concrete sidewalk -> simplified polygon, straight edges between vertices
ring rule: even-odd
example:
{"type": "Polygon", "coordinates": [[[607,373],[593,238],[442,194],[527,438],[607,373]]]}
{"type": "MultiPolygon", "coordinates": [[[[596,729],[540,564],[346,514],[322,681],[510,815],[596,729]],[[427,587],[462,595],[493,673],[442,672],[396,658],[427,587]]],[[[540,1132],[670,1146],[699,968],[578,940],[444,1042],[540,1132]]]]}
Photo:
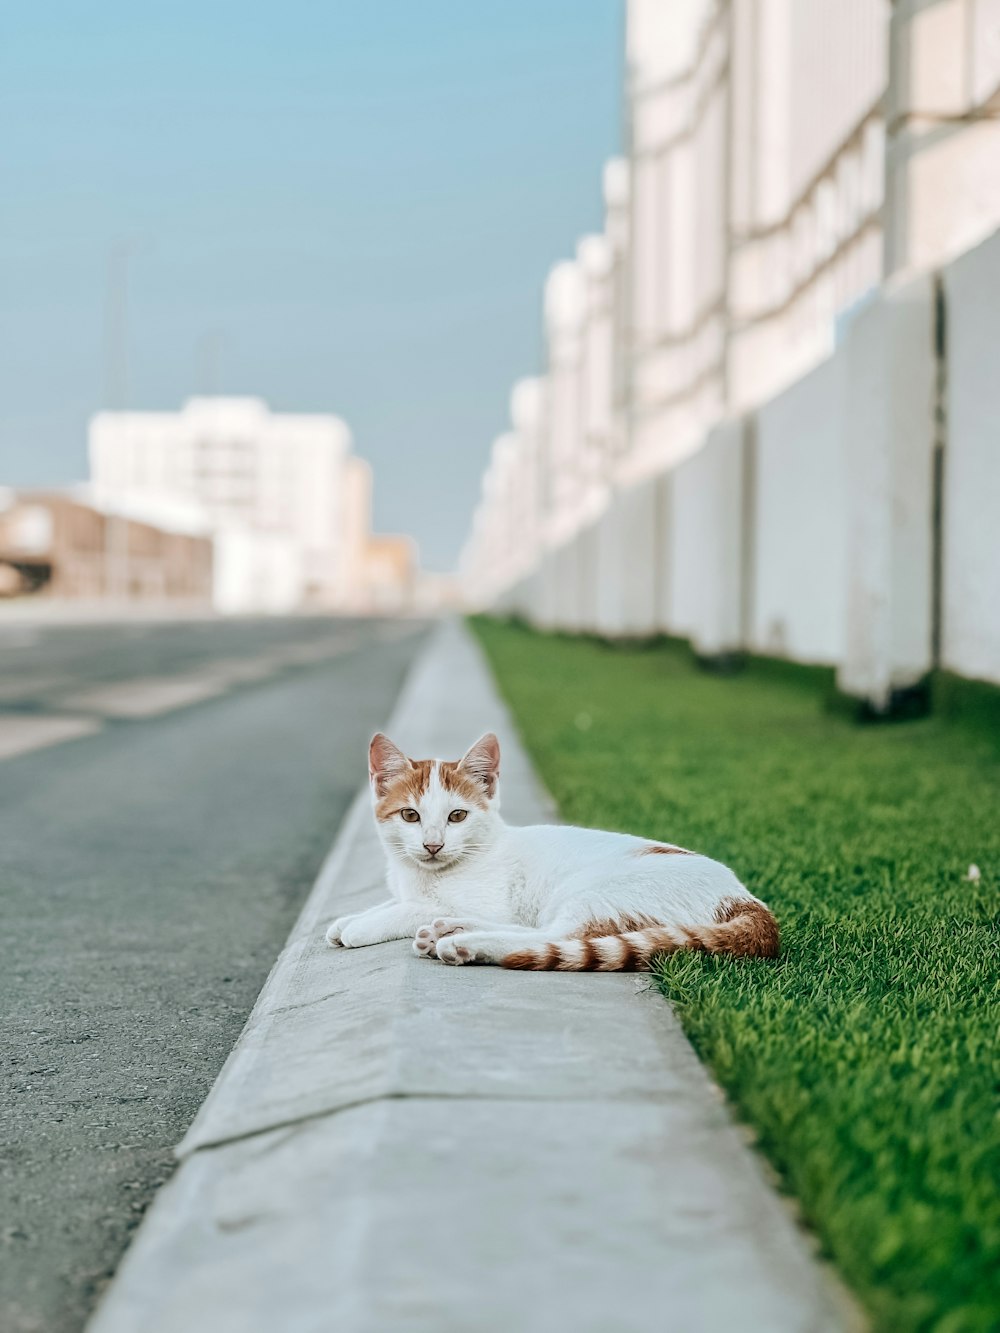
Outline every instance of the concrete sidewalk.
{"type": "MultiPolygon", "coordinates": [[[[380,852],[364,791],[358,798],[249,1022],[179,1151],[183,1164],[158,1197],[90,1327],[92,1333],[348,1333],[540,1330],[609,1333],[635,1326],[713,1332],[811,1333],[857,1327],[857,1318],[768,1184],[663,1000],[631,976],[508,972],[493,968],[450,969],[414,957],[408,941],[352,951],[331,951],[322,938],[330,918],[384,897],[380,852]]],[[[504,809],[514,823],[552,818],[551,802],[540,791],[477,649],[461,626],[442,625],[418,662],[387,730],[409,753],[457,756],[488,726],[502,737],[504,809]]]]}

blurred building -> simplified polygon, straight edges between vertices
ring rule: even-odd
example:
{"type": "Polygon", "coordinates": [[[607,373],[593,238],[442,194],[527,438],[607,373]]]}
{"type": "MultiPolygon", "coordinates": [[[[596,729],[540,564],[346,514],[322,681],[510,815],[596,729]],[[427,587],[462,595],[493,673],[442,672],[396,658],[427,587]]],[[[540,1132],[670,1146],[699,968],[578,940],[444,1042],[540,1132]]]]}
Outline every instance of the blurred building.
{"type": "MultiPolygon", "coordinates": [[[[283,612],[301,608],[366,610],[375,603],[366,571],[370,541],[371,477],[367,464],[352,455],[348,426],[335,416],[274,413],[256,398],[194,398],[178,412],[101,412],[92,419],[89,438],[91,473],[95,494],[108,503],[145,506],[153,512],[185,504],[195,506],[203,515],[215,541],[214,605],[223,612],[283,612]]],[[[395,604],[405,604],[409,575],[401,573],[395,604]]]]}
{"type": "Polygon", "coordinates": [[[110,512],[68,492],[5,492],[0,502],[0,597],[31,593],[60,599],[174,602],[207,606],[211,603],[213,584],[213,550],[210,536],[196,531],[168,530],[121,513],[110,512]]]}
{"type": "Polygon", "coordinates": [[[616,635],[683,634],[705,655],[749,649],[838,666],[842,686],[882,707],[938,666],[1000,682],[1000,548],[980,535],[1000,527],[1000,382],[980,365],[1000,333],[1000,104],[1000,10],[986,0],[627,0],[625,155],[604,169],[605,227],[552,270],[543,295],[547,353],[541,375],[515,387],[510,428],[495,441],[461,565],[467,602],[517,611],[541,625],[616,635]]]}
{"type": "Polygon", "coordinates": [[[372,474],[370,466],[362,459],[350,458],[346,474],[345,545],[347,560],[344,593],[344,609],[360,612],[394,613],[412,608],[415,603],[420,575],[416,545],[408,536],[373,534],[372,529],[372,474]]]}
{"type": "Polygon", "coordinates": [[[369,605],[367,570],[367,554],[372,524],[373,479],[371,467],[364,459],[353,456],[347,459],[344,477],[344,503],[342,512],[344,553],[343,582],[343,602],[347,610],[364,611],[369,605]]]}
{"type": "Polygon", "coordinates": [[[399,611],[413,602],[418,574],[415,545],[410,537],[399,535],[377,535],[369,537],[364,554],[364,586],[367,603],[374,610],[389,612],[399,611]]]}

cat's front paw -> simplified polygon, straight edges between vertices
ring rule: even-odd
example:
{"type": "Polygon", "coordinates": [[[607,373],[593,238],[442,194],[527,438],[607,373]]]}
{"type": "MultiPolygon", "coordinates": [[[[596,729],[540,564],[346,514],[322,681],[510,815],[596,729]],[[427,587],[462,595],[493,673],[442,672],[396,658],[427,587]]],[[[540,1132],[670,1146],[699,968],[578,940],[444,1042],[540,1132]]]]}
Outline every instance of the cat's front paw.
{"type": "Polygon", "coordinates": [[[439,960],[449,965],[463,965],[475,962],[475,949],[462,942],[464,938],[469,938],[459,933],[440,939],[436,945],[436,952],[439,960]]]}
{"type": "Polygon", "coordinates": [[[437,918],[430,925],[421,926],[416,932],[413,943],[414,953],[419,957],[433,958],[441,956],[436,947],[439,940],[470,928],[468,924],[460,920],[448,918],[437,918]]]}
{"type": "Polygon", "coordinates": [[[325,936],[327,944],[333,947],[350,947],[349,941],[343,939],[344,931],[362,914],[352,913],[335,919],[328,928],[325,936]]]}
{"type": "Polygon", "coordinates": [[[432,932],[432,928],[428,926],[418,928],[413,941],[413,951],[419,957],[432,958],[436,956],[436,940],[432,932]]]}

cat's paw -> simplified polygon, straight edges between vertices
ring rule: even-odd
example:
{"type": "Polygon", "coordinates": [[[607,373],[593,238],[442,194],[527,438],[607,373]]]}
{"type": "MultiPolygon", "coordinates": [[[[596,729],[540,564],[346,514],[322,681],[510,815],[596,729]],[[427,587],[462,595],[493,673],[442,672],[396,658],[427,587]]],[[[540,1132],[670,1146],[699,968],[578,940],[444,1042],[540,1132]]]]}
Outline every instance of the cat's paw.
{"type": "Polygon", "coordinates": [[[428,926],[418,928],[413,941],[413,951],[419,957],[432,958],[436,956],[436,939],[432,932],[432,928],[428,926]]]}
{"type": "Polygon", "coordinates": [[[439,960],[450,965],[461,965],[473,963],[475,959],[475,949],[464,943],[463,939],[468,937],[460,933],[447,936],[439,940],[436,945],[436,952],[439,960]]]}
{"type": "Polygon", "coordinates": [[[422,926],[416,932],[413,943],[414,953],[419,957],[433,958],[439,956],[436,947],[438,941],[453,934],[470,929],[468,924],[459,920],[450,918],[438,918],[428,925],[422,926]]]}
{"type": "Polygon", "coordinates": [[[332,947],[350,947],[349,941],[344,939],[344,931],[359,917],[359,913],[353,913],[335,919],[328,928],[325,936],[327,944],[332,947]]]}

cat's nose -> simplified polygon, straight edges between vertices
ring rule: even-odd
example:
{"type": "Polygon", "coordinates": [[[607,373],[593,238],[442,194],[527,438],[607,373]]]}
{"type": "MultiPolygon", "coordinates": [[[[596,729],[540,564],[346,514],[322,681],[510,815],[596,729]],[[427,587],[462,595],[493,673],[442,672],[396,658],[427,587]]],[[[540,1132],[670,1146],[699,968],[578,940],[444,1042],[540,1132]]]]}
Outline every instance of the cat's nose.
{"type": "Polygon", "coordinates": [[[424,847],[430,856],[435,856],[443,847],[443,842],[433,843],[424,842],[424,847]]]}

